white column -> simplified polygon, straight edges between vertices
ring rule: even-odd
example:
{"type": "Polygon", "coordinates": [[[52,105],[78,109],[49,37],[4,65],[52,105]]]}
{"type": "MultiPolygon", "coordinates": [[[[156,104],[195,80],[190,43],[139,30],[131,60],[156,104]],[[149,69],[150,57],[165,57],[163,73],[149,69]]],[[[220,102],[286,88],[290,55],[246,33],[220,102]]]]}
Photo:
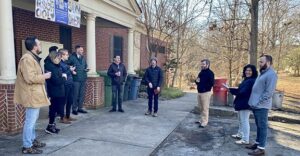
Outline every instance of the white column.
{"type": "Polygon", "coordinates": [[[15,56],[14,35],[13,30],[12,9],[12,1],[10,0],[0,0],[0,52],[0,83],[3,84],[12,84],[15,82],[16,76],[15,56]]]}
{"type": "Polygon", "coordinates": [[[95,29],[96,29],[95,25],[96,15],[92,14],[88,14],[87,17],[87,27],[86,25],[87,31],[87,40],[86,38],[87,44],[87,49],[86,47],[87,53],[87,61],[88,67],[90,70],[88,73],[89,77],[93,77],[98,76],[96,70],[96,34],[95,29]]]}
{"type": "Polygon", "coordinates": [[[134,48],[133,50],[134,46],[134,36],[133,31],[134,33],[133,29],[129,29],[128,36],[128,69],[127,69],[129,74],[135,74],[134,69],[134,61],[133,63],[134,52],[133,54],[134,48]]]}

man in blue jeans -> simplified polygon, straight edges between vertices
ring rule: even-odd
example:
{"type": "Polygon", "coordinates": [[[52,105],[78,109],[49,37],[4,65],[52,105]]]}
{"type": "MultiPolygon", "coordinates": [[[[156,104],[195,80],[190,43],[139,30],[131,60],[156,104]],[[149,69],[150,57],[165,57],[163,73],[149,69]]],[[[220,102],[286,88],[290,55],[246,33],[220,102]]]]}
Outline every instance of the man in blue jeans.
{"type": "Polygon", "coordinates": [[[114,57],[114,61],[110,66],[107,72],[108,76],[111,78],[112,92],[112,109],[108,112],[116,112],[117,110],[117,101],[118,103],[118,112],[124,113],[124,111],[122,107],[123,95],[123,88],[122,86],[127,76],[127,72],[124,64],[122,63],[121,62],[121,58],[119,55],[115,55],[114,57]]]}
{"type": "Polygon", "coordinates": [[[272,105],[272,97],[276,87],[277,79],[277,75],[273,68],[272,67],[272,57],[269,55],[262,55],[259,61],[260,71],[261,75],[257,78],[255,83],[252,89],[251,95],[248,103],[253,110],[254,118],[255,116],[255,121],[257,128],[257,135],[255,144],[248,146],[246,146],[246,148],[254,150],[253,151],[247,154],[255,156],[265,155],[265,148],[267,139],[268,121],[268,111],[271,109],[272,105]]]}
{"type": "Polygon", "coordinates": [[[23,128],[23,143],[22,154],[40,154],[44,151],[38,149],[46,146],[47,145],[36,140],[35,127],[36,122],[39,116],[40,107],[49,106],[50,103],[46,93],[45,84],[45,80],[51,78],[51,73],[49,72],[43,75],[40,63],[41,58],[37,55],[41,54],[41,48],[40,43],[38,39],[34,37],[26,37],[25,44],[27,51],[21,58],[18,66],[16,83],[15,84],[14,103],[22,105],[26,110],[24,127],[23,128]]]}
{"type": "Polygon", "coordinates": [[[148,99],[148,109],[145,115],[151,115],[151,113],[153,117],[158,117],[157,113],[158,111],[158,102],[159,92],[160,92],[163,81],[163,73],[160,67],[157,66],[157,61],[158,61],[156,57],[154,57],[150,59],[151,63],[150,67],[147,68],[144,76],[144,80],[147,85],[148,99]],[[152,110],[153,98],[154,100],[154,109],[152,114],[152,110]]]}

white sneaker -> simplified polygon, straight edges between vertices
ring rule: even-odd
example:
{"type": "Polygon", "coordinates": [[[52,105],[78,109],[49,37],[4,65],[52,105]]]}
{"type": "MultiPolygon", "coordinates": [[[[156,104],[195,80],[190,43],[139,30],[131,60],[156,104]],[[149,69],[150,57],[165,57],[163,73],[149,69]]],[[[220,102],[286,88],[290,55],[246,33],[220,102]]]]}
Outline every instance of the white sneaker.
{"type": "Polygon", "coordinates": [[[144,114],[147,115],[151,115],[151,113],[152,112],[148,111],[144,114]]]}
{"type": "Polygon", "coordinates": [[[239,140],[234,142],[237,144],[242,145],[249,145],[249,142],[243,140],[239,140]]]}
{"type": "Polygon", "coordinates": [[[231,135],[231,137],[237,139],[241,139],[242,137],[242,136],[238,134],[233,134],[235,135],[231,135]]]}

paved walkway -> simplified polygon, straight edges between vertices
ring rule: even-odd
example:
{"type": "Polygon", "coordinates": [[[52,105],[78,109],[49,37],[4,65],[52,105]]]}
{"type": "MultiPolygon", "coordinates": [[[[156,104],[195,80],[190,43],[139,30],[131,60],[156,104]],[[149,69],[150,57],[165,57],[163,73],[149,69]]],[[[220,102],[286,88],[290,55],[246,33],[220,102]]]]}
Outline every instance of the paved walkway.
{"type": "MultiPolygon", "coordinates": [[[[49,135],[44,133],[44,129],[47,124],[47,108],[42,110],[37,129],[39,135],[39,139],[47,143],[47,147],[43,149],[45,154],[56,156],[64,155],[83,156],[81,155],[96,156],[107,156],[105,155],[114,156],[126,155],[135,156],[147,156],[153,152],[159,145],[179,124],[189,113],[195,106],[195,99],[192,94],[188,94],[185,96],[176,100],[164,101],[160,101],[159,112],[159,117],[156,118],[144,115],[147,107],[147,103],[146,99],[140,99],[133,101],[124,102],[124,106],[125,114],[117,112],[113,113],[108,112],[109,108],[107,108],[96,110],[90,110],[87,115],[80,114],[77,118],[81,120],[79,120],[70,125],[62,125],[58,123],[56,127],[61,128],[61,132],[57,135],[49,135]]],[[[4,136],[0,137],[0,155],[21,155],[20,150],[22,146],[21,139],[21,135],[15,136],[4,136]]]]}
{"type": "MultiPolygon", "coordinates": [[[[183,97],[178,99],[160,102],[159,111],[159,117],[156,118],[144,115],[147,107],[147,99],[141,99],[125,102],[124,105],[125,113],[121,113],[117,112],[113,113],[108,112],[110,108],[105,108],[97,110],[89,110],[89,113],[85,115],[81,114],[77,117],[79,120],[70,125],[63,125],[58,123],[58,127],[62,129],[58,135],[53,135],[45,134],[44,130],[48,121],[47,116],[48,108],[43,108],[41,114],[37,128],[40,140],[47,143],[47,147],[43,148],[44,152],[43,155],[60,156],[70,155],[75,156],[170,156],[236,156],[247,155],[248,150],[241,146],[234,144],[234,140],[229,136],[237,131],[237,119],[233,114],[232,109],[221,107],[212,107],[209,125],[204,129],[200,129],[194,122],[200,117],[192,111],[196,105],[196,94],[190,93],[183,97]]],[[[269,128],[267,151],[267,156],[296,156],[300,155],[300,124],[276,122],[270,121],[269,128]]],[[[12,156],[21,155],[20,150],[22,146],[21,135],[15,136],[0,136],[0,156],[12,156]]],[[[255,125],[253,120],[251,120],[251,140],[255,139],[255,125]]]]}

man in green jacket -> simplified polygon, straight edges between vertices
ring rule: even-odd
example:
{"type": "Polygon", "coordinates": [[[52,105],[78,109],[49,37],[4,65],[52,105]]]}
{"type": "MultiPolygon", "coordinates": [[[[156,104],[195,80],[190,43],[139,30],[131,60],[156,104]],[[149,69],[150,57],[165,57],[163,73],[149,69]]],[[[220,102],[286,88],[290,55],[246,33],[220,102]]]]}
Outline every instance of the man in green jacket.
{"type": "Polygon", "coordinates": [[[78,113],[86,113],[88,112],[83,109],[83,105],[85,94],[86,85],[87,73],[89,70],[87,66],[87,63],[85,59],[83,54],[84,52],[83,47],[79,45],[78,44],[75,48],[75,52],[71,55],[69,59],[68,64],[75,67],[75,72],[73,76],[74,86],[73,85],[74,91],[74,96],[72,108],[73,111],[71,112],[75,115],[78,115],[78,113]]]}

